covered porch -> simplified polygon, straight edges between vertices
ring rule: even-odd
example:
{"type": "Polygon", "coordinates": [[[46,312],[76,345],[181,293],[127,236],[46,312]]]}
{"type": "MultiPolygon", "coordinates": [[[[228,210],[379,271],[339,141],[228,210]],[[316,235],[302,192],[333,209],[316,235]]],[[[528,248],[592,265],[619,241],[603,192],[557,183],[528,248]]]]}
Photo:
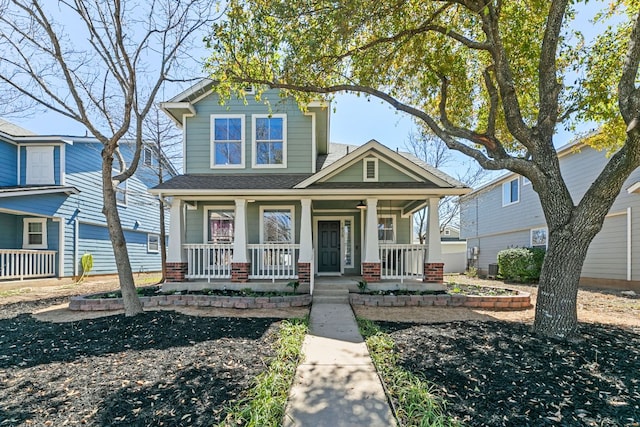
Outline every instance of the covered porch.
{"type": "Polygon", "coordinates": [[[263,197],[239,198],[234,201],[195,197],[185,198],[174,196],[171,201],[171,225],[168,249],[168,282],[226,282],[234,284],[251,282],[251,287],[258,282],[297,281],[302,285],[310,285],[314,279],[327,277],[334,281],[341,277],[357,278],[370,284],[377,283],[391,285],[387,281],[404,285],[409,282],[430,283],[441,283],[443,274],[437,206],[440,196],[407,200],[406,196],[386,194],[384,198],[368,197],[361,200],[348,196],[310,196],[293,199],[263,197]],[[413,243],[413,212],[428,206],[429,235],[426,244],[413,243]]]}

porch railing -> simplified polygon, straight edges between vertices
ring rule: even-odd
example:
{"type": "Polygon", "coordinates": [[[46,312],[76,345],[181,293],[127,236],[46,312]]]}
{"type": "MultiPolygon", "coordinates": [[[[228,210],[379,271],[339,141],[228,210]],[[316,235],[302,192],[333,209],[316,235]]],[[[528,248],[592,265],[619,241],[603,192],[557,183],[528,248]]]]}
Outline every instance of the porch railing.
{"type": "Polygon", "coordinates": [[[296,267],[299,256],[299,244],[248,244],[249,258],[251,265],[251,270],[249,278],[258,279],[292,279],[297,277],[296,267]]]}
{"type": "Polygon", "coordinates": [[[26,279],[48,277],[55,277],[56,273],[55,258],[57,251],[45,250],[24,250],[0,249],[0,280],[17,279],[21,280],[26,279]]]}
{"type": "Polygon", "coordinates": [[[182,246],[187,251],[187,258],[188,266],[186,278],[191,279],[219,279],[231,277],[231,264],[233,256],[233,244],[186,244],[182,246]]]}
{"type": "Polygon", "coordinates": [[[381,279],[422,279],[424,271],[424,262],[427,256],[428,245],[412,244],[381,244],[379,246],[379,251],[381,263],[381,279]]]}

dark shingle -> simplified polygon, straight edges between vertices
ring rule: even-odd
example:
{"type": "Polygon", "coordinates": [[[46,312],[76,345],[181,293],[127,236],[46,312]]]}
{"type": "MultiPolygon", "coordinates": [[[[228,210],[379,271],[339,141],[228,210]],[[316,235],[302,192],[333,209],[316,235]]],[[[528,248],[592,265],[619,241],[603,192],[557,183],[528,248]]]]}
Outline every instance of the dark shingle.
{"type": "Polygon", "coordinates": [[[175,177],[153,188],[163,190],[202,189],[234,190],[249,189],[289,189],[310,176],[312,174],[258,174],[212,175],[187,174],[175,177]]]}

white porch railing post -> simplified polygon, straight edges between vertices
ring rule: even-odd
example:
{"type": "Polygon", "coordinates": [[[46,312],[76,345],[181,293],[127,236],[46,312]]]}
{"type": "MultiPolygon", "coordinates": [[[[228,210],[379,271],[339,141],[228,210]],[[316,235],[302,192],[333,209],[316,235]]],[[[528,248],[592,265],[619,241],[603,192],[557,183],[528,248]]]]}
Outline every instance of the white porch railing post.
{"type": "Polygon", "coordinates": [[[377,208],[377,199],[373,198],[367,199],[366,218],[366,249],[364,262],[371,263],[380,263],[379,246],[378,231],[377,208]]]}
{"type": "Polygon", "coordinates": [[[298,262],[308,263],[311,262],[313,256],[313,252],[311,210],[311,199],[305,198],[301,199],[302,208],[301,213],[300,240],[300,257],[298,262]]]}
{"type": "Polygon", "coordinates": [[[427,263],[442,263],[442,255],[439,222],[439,211],[438,207],[439,203],[439,198],[433,197],[428,199],[428,213],[427,211],[428,219],[428,254],[427,263]]]}
{"type": "Polygon", "coordinates": [[[233,263],[248,263],[247,252],[247,222],[246,207],[247,203],[246,199],[236,199],[235,201],[236,211],[235,209],[234,231],[233,254],[233,263]]]}
{"type": "Polygon", "coordinates": [[[0,249],[0,279],[17,279],[21,280],[34,278],[51,277],[56,276],[56,270],[55,257],[58,251],[46,250],[0,249]]]}
{"type": "Polygon", "coordinates": [[[170,221],[169,238],[167,250],[167,262],[172,263],[181,263],[185,262],[183,249],[184,229],[183,211],[184,205],[182,200],[174,198],[171,203],[170,212],[170,221]]]}

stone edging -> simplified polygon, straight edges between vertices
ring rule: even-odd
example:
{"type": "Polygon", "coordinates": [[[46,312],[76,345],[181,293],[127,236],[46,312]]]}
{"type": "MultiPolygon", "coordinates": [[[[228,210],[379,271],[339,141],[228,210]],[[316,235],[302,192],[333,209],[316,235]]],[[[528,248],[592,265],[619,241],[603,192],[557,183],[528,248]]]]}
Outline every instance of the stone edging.
{"type": "MultiPolygon", "coordinates": [[[[210,295],[186,295],[173,294],[156,296],[140,297],[143,307],[148,308],[167,306],[190,306],[247,309],[262,309],[281,308],[299,307],[311,305],[312,295],[281,296],[277,297],[233,297],[210,295]]],[[[80,311],[100,311],[119,310],[124,308],[122,298],[87,298],[93,295],[71,297],[69,305],[69,310],[80,311]]]]}
{"type": "Polygon", "coordinates": [[[524,310],[531,307],[530,293],[519,291],[517,295],[509,296],[485,296],[463,295],[458,294],[454,295],[449,294],[437,295],[402,295],[392,296],[372,295],[352,293],[349,296],[349,302],[353,305],[358,305],[384,307],[427,306],[444,306],[459,307],[478,308],[490,310],[524,310]]]}

